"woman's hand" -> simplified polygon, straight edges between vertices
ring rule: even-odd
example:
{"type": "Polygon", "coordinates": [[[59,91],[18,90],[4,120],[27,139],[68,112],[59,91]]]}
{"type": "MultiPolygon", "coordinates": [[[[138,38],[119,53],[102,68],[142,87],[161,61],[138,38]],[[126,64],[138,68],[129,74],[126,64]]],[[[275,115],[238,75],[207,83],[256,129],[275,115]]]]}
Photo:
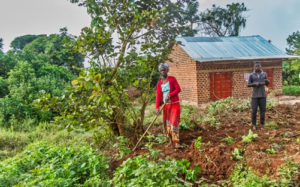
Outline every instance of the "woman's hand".
{"type": "Polygon", "coordinates": [[[160,112],[158,108],[156,111],[156,115],[159,115],[160,112]]]}
{"type": "Polygon", "coordinates": [[[165,99],[165,103],[170,103],[170,96],[168,94],[165,99]]]}

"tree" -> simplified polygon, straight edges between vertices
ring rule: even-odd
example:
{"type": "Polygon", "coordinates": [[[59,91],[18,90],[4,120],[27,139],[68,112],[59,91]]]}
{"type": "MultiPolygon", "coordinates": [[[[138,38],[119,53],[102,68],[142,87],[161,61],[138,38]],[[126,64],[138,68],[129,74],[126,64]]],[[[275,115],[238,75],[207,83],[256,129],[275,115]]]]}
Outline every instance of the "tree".
{"type": "Polygon", "coordinates": [[[182,14],[183,20],[187,25],[187,30],[186,28],[182,36],[193,36],[198,33],[198,29],[195,28],[195,26],[198,26],[200,21],[200,16],[198,10],[199,6],[199,2],[196,0],[187,0],[186,3],[184,10],[182,14]]]}
{"type": "Polygon", "coordinates": [[[88,129],[98,126],[108,125],[115,135],[120,135],[129,137],[132,139],[137,139],[138,135],[142,133],[146,107],[150,101],[149,93],[152,93],[151,83],[154,72],[157,71],[158,64],[166,60],[175,42],[175,37],[181,32],[179,22],[176,17],[172,17],[167,11],[171,6],[177,8],[177,5],[168,0],[161,1],[157,0],[138,0],[134,1],[108,0],[88,0],[84,1],[72,1],[85,6],[92,19],[91,25],[82,29],[81,35],[78,37],[76,49],[89,57],[91,66],[89,69],[82,71],[77,79],[72,82],[72,88],[64,98],[52,98],[46,95],[41,99],[41,106],[51,107],[60,114],[60,118],[55,118],[65,123],[69,129],[80,126],[88,129]],[[141,97],[137,99],[141,105],[137,105],[128,99],[127,87],[130,85],[136,86],[142,92],[141,97]]]}
{"type": "Polygon", "coordinates": [[[21,50],[29,43],[30,43],[37,38],[41,36],[47,36],[45,35],[25,35],[23,36],[17,37],[12,41],[10,45],[13,49],[13,50],[18,51],[16,50],[21,50]]]}
{"type": "MultiPolygon", "coordinates": [[[[300,59],[298,58],[299,59],[295,59],[283,62],[283,81],[284,85],[295,85],[299,86],[300,84],[300,59]]],[[[297,32],[293,32],[290,36],[289,34],[288,39],[287,37],[288,48],[286,48],[287,53],[291,55],[300,55],[300,33],[299,31],[295,31],[297,32]]]]}
{"type": "Polygon", "coordinates": [[[0,52],[1,54],[1,50],[3,49],[3,40],[4,39],[0,38],[0,52]]]}
{"type": "Polygon", "coordinates": [[[290,35],[289,35],[287,39],[288,47],[289,48],[286,48],[287,53],[291,55],[296,54],[300,55],[300,31],[295,31],[297,32],[294,32],[290,35]]]}
{"type": "Polygon", "coordinates": [[[245,11],[249,10],[245,7],[244,3],[233,3],[227,5],[226,8],[222,8],[218,6],[214,5],[213,5],[211,9],[208,9],[200,14],[201,18],[201,25],[204,33],[211,36],[238,36],[242,28],[245,28],[246,24],[246,18],[242,15],[245,11]]]}

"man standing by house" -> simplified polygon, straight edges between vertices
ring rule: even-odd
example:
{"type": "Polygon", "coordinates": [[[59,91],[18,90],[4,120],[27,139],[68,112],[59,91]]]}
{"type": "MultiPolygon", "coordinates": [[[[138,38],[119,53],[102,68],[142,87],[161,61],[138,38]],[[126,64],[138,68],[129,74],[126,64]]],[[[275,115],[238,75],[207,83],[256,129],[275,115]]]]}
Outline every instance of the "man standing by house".
{"type": "Polygon", "coordinates": [[[251,113],[251,117],[253,129],[257,129],[256,123],[257,109],[259,106],[260,114],[260,126],[263,127],[265,122],[266,101],[265,84],[266,86],[269,84],[269,80],[267,79],[267,75],[266,73],[262,71],[261,63],[259,62],[255,62],[254,67],[254,72],[250,74],[248,82],[248,87],[253,87],[251,103],[252,112],[251,113]]]}

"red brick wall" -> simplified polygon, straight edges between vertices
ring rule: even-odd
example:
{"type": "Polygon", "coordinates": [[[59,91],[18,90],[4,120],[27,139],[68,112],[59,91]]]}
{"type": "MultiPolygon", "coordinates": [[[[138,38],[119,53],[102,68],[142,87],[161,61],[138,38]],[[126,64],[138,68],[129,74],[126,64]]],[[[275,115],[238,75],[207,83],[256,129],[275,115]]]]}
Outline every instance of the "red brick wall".
{"type": "Polygon", "coordinates": [[[282,60],[275,59],[265,60],[254,60],[232,61],[204,62],[197,62],[191,59],[185,51],[177,44],[173,47],[173,51],[169,57],[173,62],[167,62],[170,66],[170,70],[169,75],[172,75],[176,77],[182,89],[182,94],[181,92],[180,97],[184,104],[198,104],[210,101],[210,91],[209,72],[232,72],[232,96],[235,97],[245,98],[250,96],[252,88],[248,88],[244,78],[244,73],[251,73],[253,70],[253,65],[254,61],[258,61],[262,62],[262,68],[271,69],[273,70],[273,88],[277,94],[282,94],[282,60]]]}

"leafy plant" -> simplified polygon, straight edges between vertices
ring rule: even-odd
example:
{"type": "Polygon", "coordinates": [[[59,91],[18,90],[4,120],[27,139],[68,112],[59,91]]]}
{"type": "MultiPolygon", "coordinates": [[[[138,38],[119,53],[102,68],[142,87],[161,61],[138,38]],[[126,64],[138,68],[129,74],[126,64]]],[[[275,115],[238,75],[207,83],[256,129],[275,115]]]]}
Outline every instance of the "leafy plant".
{"type": "Polygon", "coordinates": [[[191,123],[192,125],[191,120],[192,120],[191,116],[194,110],[195,109],[191,106],[183,106],[181,110],[181,113],[179,126],[181,130],[186,130],[191,128],[191,123]]]}
{"type": "Polygon", "coordinates": [[[232,160],[242,160],[243,158],[243,157],[245,150],[244,149],[234,148],[233,153],[232,151],[232,156],[229,158],[232,160]]]}
{"type": "Polygon", "coordinates": [[[268,148],[264,151],[268,154],[276,154],[276,150],[272,148],[268,148]]]}
{"type": "Polygon", "coordinates": [[[226,136],[228,137],[222,139],[223,142],[224,140],[227,144],[231,145],[234,144],[234,138],[230,136],[226,136]]]}
{"type": "Polygon", "coordinates": [[[258,137],[258,135],[253,133],[251,129],[249,129],[249,132],[247,136],[242,136],[242,142],[250,143],[251,142],[256,138],[258,137]]]}
{"type": "Polygon", "coordinates": [[[266,177],[263,177],[261,178],[255,174],[251,168],[242,163],[237,165],[236,166],[232,173],[230,177],[230,181],[231,181],[227,186],[247,187],[258,186],[263,186],[261,187],[268,186],[276,186],[277,183],[274,181],[270,180],[266,177]]]}
{"type": "Polygon", "coordinates": [[[278,129],[279,127],[279,125],[274,121],[269,121],[265,124],[265,128],[272,129],[278,129]]]}
{"type": "Polygon", "coordinates": [[[128,159],[119,167],[117,169],[112,180],[112,184],[115,186],[176,186],[193,186],[188,180],[196,181],[198,175],[201,169],[197,168],[193,169],[188,169],[190,163],[185,160],[178,161],[172,160],[161,160],[157,162],[151,161],[141,156],[138,156],[133,158],[128,159]],[[182,178],[178,177],[182,175],[182,178]]]}
{"type": "Polygon", "coordinates": [[[294,185],[293,180],[294,179],[297,177],[299,168],[300,165],[295,162],[295,161],[291,159],[287,159],[285,162],[285,164],[278,169],[277,173],[281,183],[281,186],[287,187],[292,186],[294,185]]]}
{"type": "Polygon", "coordinates": [[[156,141],[160,144],[165,144],[167,142],[168,138],[162,134],[158,134],[155,138],[155,142],[156,141]]]}
{"type": "Polygon", "coordinates": [[[128,139],[124,138],[125,137],[121,136],[117,137],[117,139],[119,141],[112,146],[118,148],[119,152],[119,158],[122,158],[127,155],[131,153],[131,149],[128,148],[128,139]]]}
{"type": "Polygon", "coordinates": [[[199,149],[202,147],[202,137],[200,136],[195,140],[194,147],[194,148],[199,149]]]}
{"type": "Polygon", "coordinates": [[[107,175],[109,166],[108,163],[108,158],[102,155],[97,153],[97,150],[92,149],[87,146],[78,147],[77,145],[65,147],[52,146],[42,142],[40,143],[32,144],[28,146],[27,150],[15,157],[0,162],[0,186],[12,186],[16,185],[21,186],[75,186],[83,183],[91,178],[97,177],[98,179],[102,179],[102,185],[109,185],[109,179],[107,175]]]}

